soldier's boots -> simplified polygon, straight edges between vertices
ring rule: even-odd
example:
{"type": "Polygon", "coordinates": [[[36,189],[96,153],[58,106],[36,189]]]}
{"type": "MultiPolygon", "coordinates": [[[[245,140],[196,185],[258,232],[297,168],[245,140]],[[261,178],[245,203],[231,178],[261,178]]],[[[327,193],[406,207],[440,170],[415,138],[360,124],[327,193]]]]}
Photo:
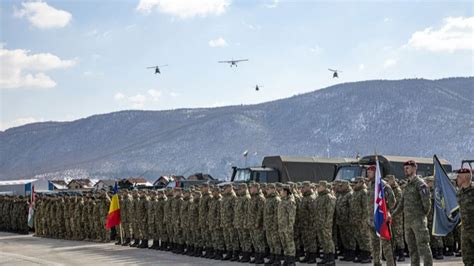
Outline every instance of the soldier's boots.
{"type": "Polygon", "coordinates": [[[353,261],[355,257],[355,251],[353,250],[346,250],[343,258],[341,258],[341,261],[353,261]]]}
{"type": "Polygon", "coordinates": [[[168,242],[163,241],[162,243],[161,241],[161,244],[159,248],[159,250],[164,251],[166,250],[168,246],[168,242]]]}
{"type": "Polygon", "coordinates": [[[324,252],[322,261],[317,263],[317,265],[335,266],[335,254],[333,253],[329,253],[327,254],[325,253],[324,252]]]}
{"type": "Polygon", "coordinates": [[[371,252],[367,251],[362,251],[362,249],[357,257],[358,258],[354,258],[353,262],[358,263],[367,264],[372,262],[371,259],[371,252]]]}
{"type": "Polygon", "coordinates": [[[272,254],[270,254],[269,257],[269,261],[265,262],[265,265],[273,265],[275,263],[276,259],[276,255],[272,254]]]}
{"type": "Polygon", "coordinates": [[[221,260],[225,261],[227,260],[231,260],[229,259],[233,256],[232,255],[233,252],[228,250],[224,256],[223,256],[221,260]]]}
{"type": "Polygon", "coordinates": [[[220,260],[222,258],[223,252],[222,250],[215,250],[214,255],[210,258],[216,260],[220,260]]]}
{"type": "Polygon", "coordinates": [[[231,256],[230,261],[238,261],[239,259],[240,252],[238,251],[233,251],[232,254],[232,258],[231,256]]]}
{"type": "Polygon", "coordinates": [[[134,239],[133,243],[134,244],[130,243],[130,247],[138,247],[139,243],[139,240],[138,239],[134,239]]]}
{"type": "Polygon", "coordinates": [[[188,245],[186,246],[186,250],[184,254],[184,255],[191,256],[194,252],[194,246],[188,245]]]}
{"type": "Polygon", "coordinates": [[[295,266],[296,264],[296,258],[293,256],[285,256],[283,265],[286,266],[295,266]]]}
{"type": "Polygon", "coordinates": [[[255,259],[253,263],[256,264],[264,264],[264,254],[262,253],[256,253],[255,255],[255,259]]]}
{"type": "Polygon", "coordinates": [[[443,252],[443,248],[434,248],[432,252],[433,256],[433,258],[437,260],[441,260],[444,259],[443,252]]]}
{"type": "Polygon", "coordinates": [[[202,247],[198,247],[196,250],[195,255],[197,257],[203,257],[203,249],[202,247]]]}
{"type": "Polygon", "coordinates": [[[139,248],[148,248],[148,239],[143,239],[138,247],[139,248]]]}
{"type": "Polygon", "coordinates": [[[118,238],[116,242],[115,241],[115,245],[121,245],[121,238],[118,238]]]}
{"type": "Polygon", "coordinates": [[[400,248],[399,247],[396,251],[397,259],[398,262],[404,262],[405,260],[404,250],[400,248]]]}
{"type": "Polygon", "coordinates": [[[206,251],[205,258],[212,258],[215,254],[215,250],[213,248],[209,247],[210,248],[206,248],[206,251]]]}
{"type": "Polygon", "coordinates": [[[242,257],[239,261],[239,262],[246,263],[250,262],[250,254],[252,253],[248,252],[242,252],[242,257]]]}
{"type": "Polygon", "coordinates": [[[158,241],[154,240],[153,239],[153,244],[147,248],[152,249],[156,249],[160,246],[159,245],[158,241]]]}
{"type": "Polygon", "coordinates": [[[444,253],[444,256],[454,256],[454,247],[450,246],[448,246],[444,253]]]}

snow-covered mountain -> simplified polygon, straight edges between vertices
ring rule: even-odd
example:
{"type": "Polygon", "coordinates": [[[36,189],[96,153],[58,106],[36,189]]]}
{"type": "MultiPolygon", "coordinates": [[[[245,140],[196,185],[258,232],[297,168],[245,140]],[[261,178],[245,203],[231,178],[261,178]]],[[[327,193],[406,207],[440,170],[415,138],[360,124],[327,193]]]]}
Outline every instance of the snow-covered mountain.
{"type": "Polygon", "coordinates": [[[449,160],[455,168],[459,166],[461,159],[474,158],[474,77],[436,80],[414,79],[389,81],[377,80],[342,84],[285,99],[255,105],[197,109],[184,109],[165,111],[124,111],[90,117],[70,122],[50,122],[30,124],[0,132],[0,179],[16,179],[36,176],[53,177],[78,177],[87,176],[96,178],[141,175],[150,178],[163,174],[177,174],[188,175],[195,172],[205,172],[219,178],[229,176],[233,165],[241,166],[245,163],[242,153],[249,150],[248,165],[259,165],[265,155],[353,157],[358,153],[365,155],[376,151],[382,154],[430,157],[435,153],[440,157],[449,160]]]}

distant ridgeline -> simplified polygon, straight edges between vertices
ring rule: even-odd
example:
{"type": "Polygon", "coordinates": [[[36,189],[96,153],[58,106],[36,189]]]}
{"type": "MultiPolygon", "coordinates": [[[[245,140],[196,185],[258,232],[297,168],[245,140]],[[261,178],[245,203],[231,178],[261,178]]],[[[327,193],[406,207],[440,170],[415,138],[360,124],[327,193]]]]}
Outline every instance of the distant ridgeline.
{"type": "Polygon", "coordinates": [[[379,154],[430,157],[435,154],[450,161],[454,168],[459,167],[461,159],[474,159],[474,77],[434,80],[414,79],[390,81],[378,80],[341,84],[285,99],[249,106],[233,106],[217,108],[187,109],[164,111],[124,111],[90,117],[70,122],[51,122],[31,124],[0,132],[0,179],[30,178],[34,176],[53,177],[66,177],[115,178],[141,175],[149,178],[174,174],[187,176],[195,172],[209,173],[216,178],[225,178],[231,175],[231,166],[259,165],[265,155],[353,157],[357,154],[373,154],[376,149],[379,154]],[[246,160],[242,155],[245,150],[249,151],[246,160]]]}

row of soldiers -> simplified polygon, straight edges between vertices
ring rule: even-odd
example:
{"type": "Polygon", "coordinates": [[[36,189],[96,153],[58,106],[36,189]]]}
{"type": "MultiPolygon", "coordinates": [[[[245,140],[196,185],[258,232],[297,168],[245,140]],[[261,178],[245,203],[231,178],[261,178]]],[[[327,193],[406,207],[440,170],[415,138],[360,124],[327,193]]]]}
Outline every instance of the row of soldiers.
{"type": "MultiPolygon", "coordinates": [[[[293,265],[296,260],[307,263],[314,263],[321,257],[319,264],[332,265],[337,257],[335,253],[338,246],[343,260],[380,265],[382,250],[388,265],[394,265],[397,258],[400,262],[406,257],[403,253],[407,243],[412,263],[419,264],[421,255],[427,265],[432,264],[432,255],[455,250],[457,235],[463,246],[463,259],[468,266],[473,254],[466,252],[465,246],[474,245],[465,239],[474,236],[472,229],[474,198],[471,182],[460,185],[460,202],[462,214],[464,209],[462,229],[471,233],[458,233],[444,239],[445,244],[449,249],[438,250],[439,239],[432,236],[426,223],[432,214],[433,207],[431,187],[432,177],[423,180],[416,175],[416,163],[407,161],[406,170],[407,182],[399,182],[392,176],[387,176],[384,191],[392,225],[393,241],[381,239],[375,234],[373,210],[375,166],[367,168],[367,178],[358,177],[353,182],[337,181],[331,184],[323,181],[317,184],[308,182],[283,184],[233,184],[227,183],[216,186],[205,184],[199,187],[187,189],[146,190],[120,191],[121,226],[116,228],[120,237],[117,244],[171,251],[175,253],[217,259],[256,263],[279,264],[283,260],[286,265],[293,265]]],[[[41,236],[77,240],[110,241],[110,232],[104,229],[110,198],[105,192],[80,195],[39,195],[35,204],[36,213],[35,218],[36,235],[41,236]]],[[[14,197],[7,196],[0,200],[1,211],[10,210],[5,202],[11,202],[14,197]]],[[[2,226],[16,215],[0,215],[2,226]]],[[[27,215],[27,199],[23,199],[23,212],[25,220],[27,215]]],[[[457,176],[468,175],[461,172],[457,176]]]]}
{"type": "Polygon", "coordinates": [[[22,196],[0,195],[0,231],[12,232],[17,233],[24,234],[28,234],[29,229],[27,221],[28,217],[28,208],[29,210],[28,200],[26,197],[22,196]]]}

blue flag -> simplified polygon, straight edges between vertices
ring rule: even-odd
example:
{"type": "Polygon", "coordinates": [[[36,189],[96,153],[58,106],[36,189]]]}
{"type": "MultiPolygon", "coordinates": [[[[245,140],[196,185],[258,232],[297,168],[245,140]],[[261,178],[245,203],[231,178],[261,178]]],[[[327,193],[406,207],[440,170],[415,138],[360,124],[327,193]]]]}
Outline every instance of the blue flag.
{"type": "Polygon", "coordinates": [[[432,235],[439,236],[445,236],[453,230],[460,221],[459,207],[456,195],[456,191],[453,185],[450,181],[445,171],[435,154],[433,158],[434,168],[434,179],[435,185],[434,194],[434,213],[432,231],[432,235]]]}

